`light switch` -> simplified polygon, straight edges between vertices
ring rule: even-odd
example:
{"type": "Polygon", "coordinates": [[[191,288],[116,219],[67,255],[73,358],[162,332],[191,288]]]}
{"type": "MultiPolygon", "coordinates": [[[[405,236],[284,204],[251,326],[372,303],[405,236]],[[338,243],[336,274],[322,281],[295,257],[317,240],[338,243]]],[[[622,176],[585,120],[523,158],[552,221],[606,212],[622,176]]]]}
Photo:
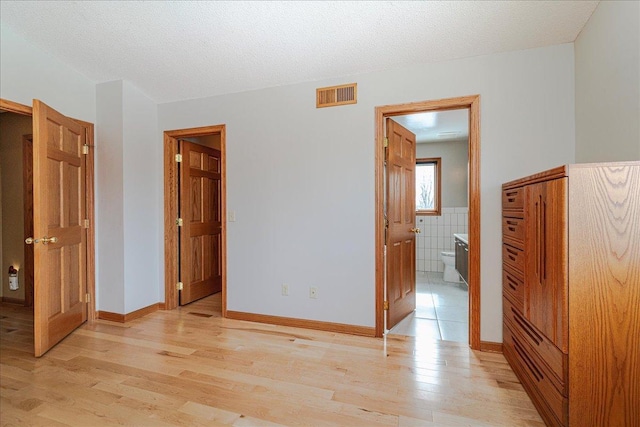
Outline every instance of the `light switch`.
{"type": "Polygon", "coordinates": [[[229,223],[230,222],[235,222],[236,220],[236,215],[235,211],[229,211],[228,216],[229,223]]]}

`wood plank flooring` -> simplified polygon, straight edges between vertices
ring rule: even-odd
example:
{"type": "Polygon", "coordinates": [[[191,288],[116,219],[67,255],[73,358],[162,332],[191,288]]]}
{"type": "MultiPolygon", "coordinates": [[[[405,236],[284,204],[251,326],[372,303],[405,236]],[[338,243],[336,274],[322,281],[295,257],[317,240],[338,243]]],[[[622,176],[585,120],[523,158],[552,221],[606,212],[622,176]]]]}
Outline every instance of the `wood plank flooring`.
{"type": "Polygon", "coordinates": [[[378,339],[229,320],[220,317],[220,298],[218,294],[172,311],[159,311],[125,324],[100,321],[84,325],[40,359],[33,358],[32,313],[19,306],[2,304],[0,318],[0,422],[2,426],[91,426],[114,425],[143,426],[397,426],[544,426],[541,419],[502,355],[470,351],[465,344],[398,336],[378,339]]]}

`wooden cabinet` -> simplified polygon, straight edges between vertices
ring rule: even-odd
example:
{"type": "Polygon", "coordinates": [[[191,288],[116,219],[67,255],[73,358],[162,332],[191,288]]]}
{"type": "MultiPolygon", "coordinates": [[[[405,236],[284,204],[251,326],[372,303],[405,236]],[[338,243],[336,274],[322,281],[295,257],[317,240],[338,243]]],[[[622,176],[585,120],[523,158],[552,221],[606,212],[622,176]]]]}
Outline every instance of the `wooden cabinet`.
{"type": "Polygon", "coordinates": [[[456,237],[455,240],[455,267],[461,277],[468,286],[468,261],[469,255],[468,244],[456,237]]]}
{"type": "Polygon", "coordinates": [[[525,291],[525,315],[530,322],[556,345],[565,352],[567,351],[566,343],[567,291],[567,267],[566,263],[567,245],[567,186],[568,178],[565,177],[525,186],[525,207],[524,212],[525,244],[524,249],[526,286],[525,291]]]}
{"type": "Polygon", "coordinates": [[[553,426],[640,426],[640,162],[619,163],[574,165],[564,166],[504,184],[502,188],[504,354],[547,424],[553,426]]]}

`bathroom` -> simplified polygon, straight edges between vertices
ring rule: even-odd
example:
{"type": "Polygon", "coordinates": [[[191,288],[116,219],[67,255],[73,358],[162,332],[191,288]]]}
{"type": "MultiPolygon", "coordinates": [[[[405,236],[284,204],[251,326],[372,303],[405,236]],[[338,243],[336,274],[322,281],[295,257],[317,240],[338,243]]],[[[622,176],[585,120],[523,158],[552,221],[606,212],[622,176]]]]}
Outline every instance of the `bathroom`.
{"type": "Polygon", "coordinates": [[[418,114],[394,118],[401,124],[416,133],[416,225],[421,231],[416,237],[416,311],[393,328],[392,333],[468,343],[468,287],[455,268],[455,234],[466,244],[468,233],[468,109],[425,113],[432,116],[420,118],[418,114]],[[428,132],[421,133],[418,120],[423,120],[423,126],[431,125],[428,132]]]}

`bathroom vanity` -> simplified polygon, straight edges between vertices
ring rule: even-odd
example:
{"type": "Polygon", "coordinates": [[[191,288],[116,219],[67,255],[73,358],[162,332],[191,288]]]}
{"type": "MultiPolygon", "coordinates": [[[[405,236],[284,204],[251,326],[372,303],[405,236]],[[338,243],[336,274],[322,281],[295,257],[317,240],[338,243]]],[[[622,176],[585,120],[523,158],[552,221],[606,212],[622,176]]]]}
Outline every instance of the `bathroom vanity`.
{"type": "Polygon", "coordinates": [[[469,257],[468,240],[468,234],[454,234],[455,250],[455,267],[463,281],[468,285],[468,261],[469,257]]]}

